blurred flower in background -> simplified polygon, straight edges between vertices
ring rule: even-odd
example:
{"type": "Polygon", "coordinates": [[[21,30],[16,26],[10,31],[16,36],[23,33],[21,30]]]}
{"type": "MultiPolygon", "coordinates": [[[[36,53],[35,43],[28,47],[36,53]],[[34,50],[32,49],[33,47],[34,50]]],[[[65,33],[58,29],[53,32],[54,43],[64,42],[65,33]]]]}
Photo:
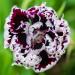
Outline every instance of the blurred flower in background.
{"type": "Polygon", "coordinates": [[[57,0],[6,0],[8,1],[4,0],[0,0],[0,75],[51,75],[49,74],[54,75],[56,74],[61,75],[74,75],[75,73],[75,59],[74,61],[75,55],[75,24],[74,26],[75,22],[75,0],[59,0],[61,1],[57,0]],[[15,5],[19,7],[24,9],[28,9],[28,8],[36,5],[40,5],[42,2],[46,2],[46,5],[53,8],[57,11],[59,18],[64,15],[64,17],[67,21],[68,19],[70,30],[71,28],[71,42],[69,46],[66,50],[66,52],[62,57],[60,61],[58,62],[56,66],[55,66],[51,69],[47,71],[42,73],[38,73],[38,74],[33,72],[32,70],[25,70],[24,67],[12,66],[11,65],[13,60],[12,56],[13,58],[13,56],[9,49],[4,49],[3,44],[3,39],[4,41],[3,36],[4,30],[3,26],[4,28],[5,19],[9,14],[11,9],[13,5],[15,5]]]}

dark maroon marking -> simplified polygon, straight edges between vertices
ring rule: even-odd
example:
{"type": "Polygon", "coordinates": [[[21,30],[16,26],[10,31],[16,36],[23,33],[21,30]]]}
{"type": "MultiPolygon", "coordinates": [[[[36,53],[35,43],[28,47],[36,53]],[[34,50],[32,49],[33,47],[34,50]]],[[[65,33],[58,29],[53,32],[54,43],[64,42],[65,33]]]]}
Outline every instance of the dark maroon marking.
{"type": "Polygon", "coordinates": [[[54,25],[54,20],[50,19],[51,24],[54,25]]]}
{"type": "Polygon", "coordinates": [[[64,25],[60,24],[60,27],[64,27],[64,25]]]}
{"type": "Polygon", "coordinates": [[[56,58],[48,58],[48,53],[47,52],[43,50],[43,51],[39,53],[41,54],[39,54],[42,59],[42,60],[39,65],[38,68],[35,68],[40,70],[42,68],[47,68],[45,67],[49,64],[51,64],[51,62],[55,62],[56,58]]]}
{"type": "Polygon", "coordinates": [[[56,41],[58,46],[60,43],[60,42],[57,38],[56,41]]]}
{"type": "Polygon", "coordinates": [[[24,53],[25,51],[25,49],[21,49],[21,53],[24,53]]]}
{"type": "Polygon", "coordinates": [[[20,63],[20,60],[17,60],[16,62],[17,64],[20,63]]]}
{"type": "Polygon", "coordinates": [[[65,35],[63,38],[62,46],[62,50],[64,47],[64,43],[67,43],[69,41],[65,38],[67,37],[65,35]]]}
{"type": "Polygon", "coordinates": [[[48,15],[52,17],[53,16],[53,12],[46,12],[50,14],[48,15]]]}
{"type": "Polygon", "coordinates": [[[47,39],[45,46],[49,46],[49,41],[47,39]]]}
{"type": "Polygon", "coordinates": [[[39,10],[34,7],[33,7],[28,10],[29,14],[27,14],[31,20],[33,17],[34,16],[35,16],[39,10]]]}
{"type": "Polygon", "coordinates": [[[54,12],[54,10],[50,10],[52,11],[53,14],[54,12]]]}
{"type": "Polygon", "coordinates": [[[20,26],[20,22],[23,21],[24,22],[29,21],[26,15],[26,12],[22,11],[20,10],[22,9],[15,9],[14,7],[13,12],[10,23],[12,31],[17,32],[22,32],[23,31],[22,27],[20,30],[15,30],[20,26]]]}
{"type": "Polygon", "coordinates": [[[24,56],[24,58],[28,55],[26,54],[22,55],[24,56]]]}
{"type": "Polygon", "coordinates": [[[54,26],[51,28],[55,30],[54,21],[55,20],[50,19],[51,24],[54,26]]]}
{"type": "Polygon", "coordinates": [[[43,50],[43,51],[39,53],[41,54],[39,54],[42,59],[43,60],[39,63],[45,66],[48,64],[48,56],[47,52],[43,50]]]}
{"type": "Polygon", "coordinates": [[[13,35],[10,31],[10,29],[8,30],[9,32],[9,40],[7,40],[10,45],[11,42],[11,38],[12,40],[13,35]]]}
{"type": "Polygon", "coordinates": [[[60,43],[60,42],[57,38],[56,41],[56,51],[59,49],[57,48],[60,43]]]}
{"type": "Polygon", "coordinates": [[[54,30],[52,29],[54,28],[50,27],[51,30],[54,30]]]}
{"type": "Polygon", "coordinates": [[[47,27],[47,26],[44,22],[42,26],[41,24],[40,30],[46,30],[50,27],[47,27]]]}
{"type": "Polygon", "coordinates": [[[66,37],[65,35],[63,38],[63,41],[61,45],[62,45],[62,50],[64,47],[64,41],[66,37]]]}
{"type": "Polygon", "coordinates": [[[38,14],[37,13],[39,10],[34,7],[31,8],[27,11],[32,15],[38,14]]]}
{"type": "Polygon", "coordinates": [[[33,33],[34,35],[39,31],[37,29],[34,29],[33,33]]]}
{"type": "Polygon", "coordinates": [[[66,34],[70,34],[69,33],[66,29],[66,34]]]}
{"type": "Polygon", "coordinates": [[[42,43],[37,43],[34,45],[34,49],[41,49],[42,45],[42,43]]]}
{"type": "Polygon", "coordinates": [[[54,35],[56,34],[51,31],[50,31],[46,33],[50,36],[53,41],[54,41],[54,40],[56,36],[54,35]]]}
{"type": "Polygon", "coordinates": [[[64,36],[63,39],[63,43],[66,43],[67,41],[66,36],[64,36]]]}
{"type": "Polygon", "coordinates": [[[23,65],[22,61],[20,64],[23,65]]]}
{"type": "Polygon", "coordinates": [[[67,39],[62,42],[64,43],[69,42],[67,40],[67,39]]]}
{"type": "Polygon", "coordinates": [[[34,11],[35,9],[35,7],[31,7],[33,8],[28,9],[28,11],[34,11]]]}
{"type": "Polygon", "coordinates": [[[65,48],[64,47],[63,43],[62,45],[62,48],[61,49],[65,48]]]}
{"type": "Polygon", "coordinates": [[[33,24],[39,21],[39,16],[37,15],[35,15],[33,19],[32,17],[31,20],[32,24],[33,24]]]}
{"type": "Polygon", "coordinates": [[[63,36],[63,32],[58,31],[58,33],[57,31],[58,36],[63,36]]]}
{"type": "Polygon", "coordinates": [[[41,12],[39,15],[41,19],[40,21],[43,23],[46,23],[47,19],[46,20],[45,14],[44,16],[41,12]]]}
{"type": "Polygon", "coordinates": [[[26,50],[29,50],[29,48],[26,48],[26,50]]]}
{"type": "Polygon", "coordinates": [[[23,45],[25,47],[27,45],[26,41],[26,37],[27,37],[25,33],[20,33],[22,34],[17,34],[18,39],[19,43],[23,45]]]}

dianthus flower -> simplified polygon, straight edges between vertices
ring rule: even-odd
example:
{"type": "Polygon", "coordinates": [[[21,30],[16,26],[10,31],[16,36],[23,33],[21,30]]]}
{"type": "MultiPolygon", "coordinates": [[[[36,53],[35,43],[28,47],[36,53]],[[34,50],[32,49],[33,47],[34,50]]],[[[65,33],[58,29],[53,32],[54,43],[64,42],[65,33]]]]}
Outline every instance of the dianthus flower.
{"type": "Polygon", "coordinates": [[[47,70],[53,67],[58,61],[64,53],[66,48],[68,45],[70,41],[70,31],[67,21],[62,18],[58,18],[57,14],[56,14],[55,10],[50,7],[45,6],[41,5],[43,6],[35,6],[30,8],[26,10],[21,9],[15,6],[13,7],[11,12],[9,16],[7,17],[4,29],[5,30],[4,33],[4,47],[6,48],[10,48],[13,53],[13,64],[16,65],[20,65],[26,67],[31,68],[36,72],[42,72],[47,70]]]}

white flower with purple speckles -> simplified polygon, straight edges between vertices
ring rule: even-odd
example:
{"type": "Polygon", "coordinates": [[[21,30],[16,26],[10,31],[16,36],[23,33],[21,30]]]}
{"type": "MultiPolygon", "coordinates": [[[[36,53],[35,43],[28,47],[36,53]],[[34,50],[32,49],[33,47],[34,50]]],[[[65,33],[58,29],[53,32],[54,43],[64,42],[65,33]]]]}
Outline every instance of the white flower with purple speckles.
{"type": "Polygon", "coordinates": [[[13,54],[13,65],[21,65],[25,67],[31,68],[36,72],[42,72],[47,70],[51,68],[57,63],[60,58],[64,53],[66,48],[68,45],[70,41],[70,31],[67,21],[62,18],[60,19],[58,18],[56,13],[52,8],[44,6],[44,5],[40,6],[35,6],[31,8],[30,8],[27,10],[23,10],[19,8],[18,8],[15,6],[13,7],[9,17],[7,17],[4,29],[5,30],[4,33],[4,47],[6,48],[10,48],[12,50],[13,54]]]}

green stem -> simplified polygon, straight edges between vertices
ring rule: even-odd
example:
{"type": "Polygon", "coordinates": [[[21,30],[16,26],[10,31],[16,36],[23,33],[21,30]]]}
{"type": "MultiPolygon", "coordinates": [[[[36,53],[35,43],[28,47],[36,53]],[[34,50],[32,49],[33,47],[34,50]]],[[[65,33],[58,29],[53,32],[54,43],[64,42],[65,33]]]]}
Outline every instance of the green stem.
{"type": "Polygon", "coordinates": [[[27,9],[28,5],[30,4],[31,0],[23,0],[23,2],[21,6],[21,8],[26,9],[27,9]]]}
{"type": "Polygon", "coordinates": [[[66,6],[66,2],[67,4],[66,0],[62,3],[62,5],[61,6],[57,12],[59,17],[61,17],[66,6]]]}

